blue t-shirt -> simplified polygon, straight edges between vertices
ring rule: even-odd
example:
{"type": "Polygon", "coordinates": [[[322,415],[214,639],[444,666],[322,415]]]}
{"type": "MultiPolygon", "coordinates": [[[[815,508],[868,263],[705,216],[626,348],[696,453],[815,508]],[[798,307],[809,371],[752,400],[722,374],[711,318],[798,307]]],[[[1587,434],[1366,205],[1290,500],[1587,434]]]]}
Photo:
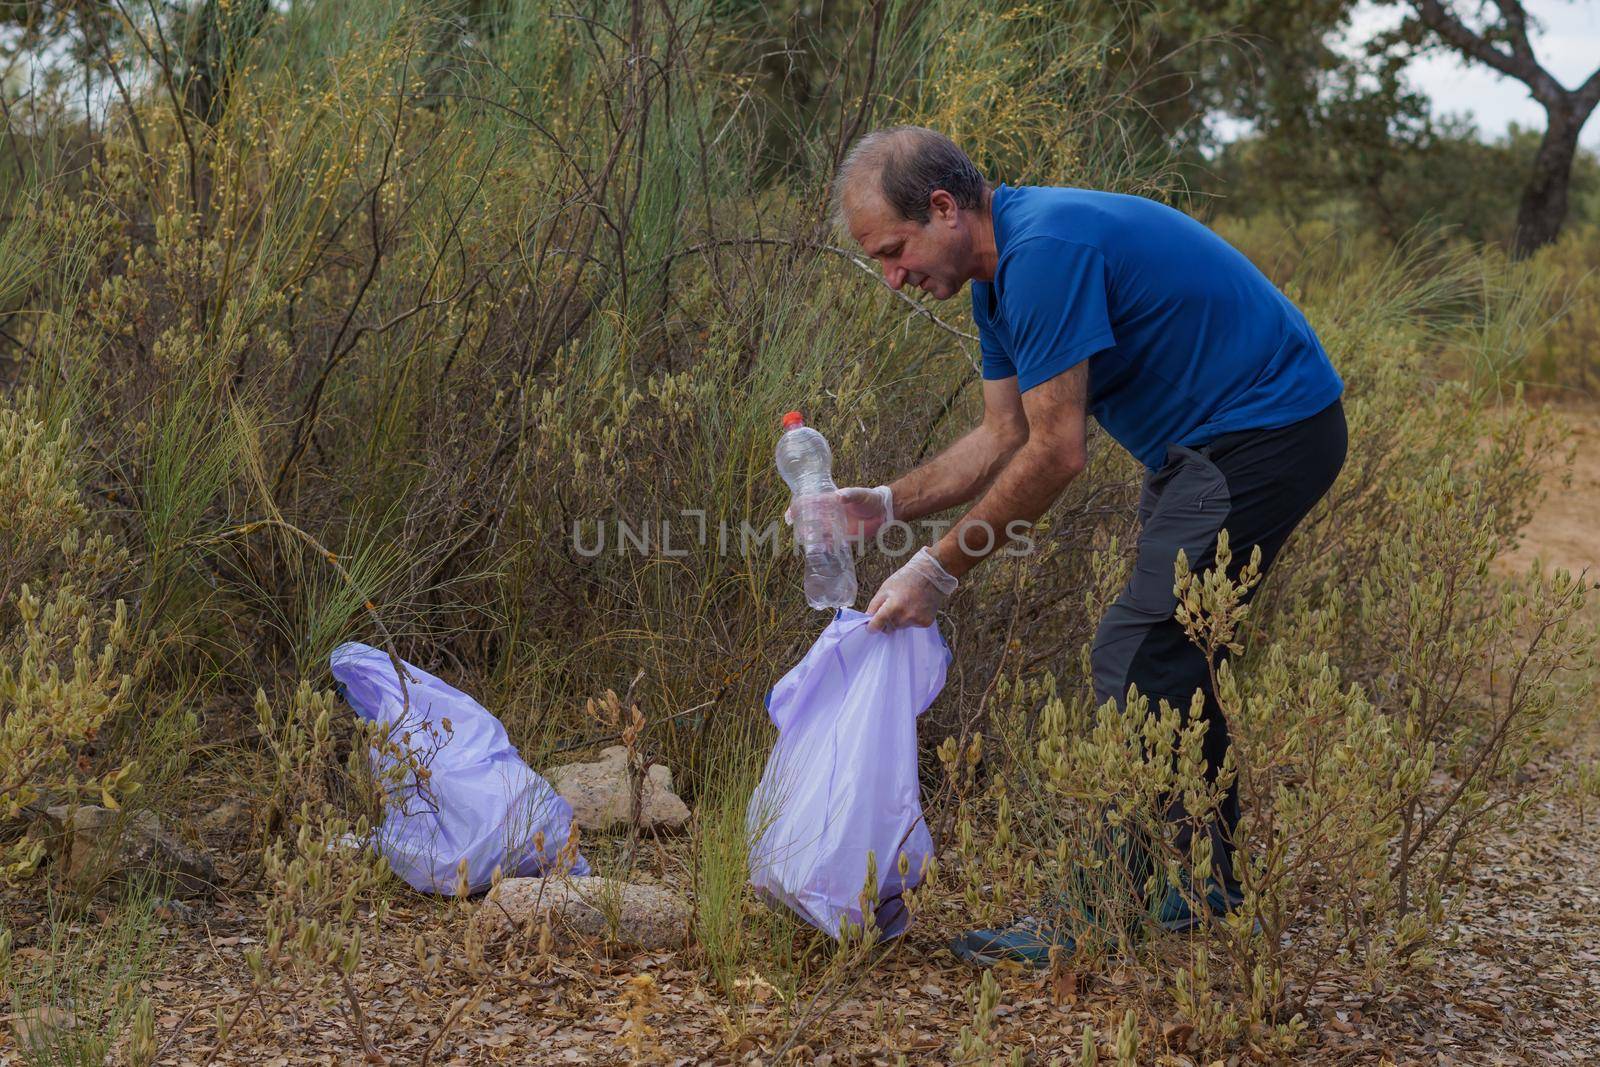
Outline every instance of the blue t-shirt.
{"type": "Polygon", "coordinates": [[[1172,208],[1142,197],[1081,189],[998,186],[991,203],[999,265],[992,282],[972,282],[973,313],[980,334],[984,379],[1016,377],[1023,392],[1089,358],[1089,413],[1135,457],[1153,470],[1165,463],[1168,444],[1199,446],[1229,431],[1279,428],[1317,413],[1341,397],[1343,383],[1305,317],[1246,257],[1198,221],[1172,208]]]}

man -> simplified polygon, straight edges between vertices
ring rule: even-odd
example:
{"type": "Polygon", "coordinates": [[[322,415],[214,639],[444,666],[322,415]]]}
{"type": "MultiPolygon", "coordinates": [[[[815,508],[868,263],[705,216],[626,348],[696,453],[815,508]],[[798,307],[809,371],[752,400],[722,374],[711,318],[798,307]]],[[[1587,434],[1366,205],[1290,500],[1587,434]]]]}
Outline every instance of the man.
{"type": "MultiPolygon", "coordinates": [[[[1204,694],[1205,756],[1213,777],[1229,746],[1228,729],[1210,687],[1208,664],[1174,618],[1173,561],[1182,549],[1196,573],[1213,565],[1218,532],[1228,529],[1237,571],[1259,545],[1265,571],[1291,531],[1331,485],[1343,464],[1346,442],[1341,381],[1305,317],[1240,253],[1188,215],[1147,199],[1084,189],[990,186],[958,146],[930,129],[899,127],[869,133],[856,144],[836,176],[835,194],[841,220],[897,291],[908,285],[945,300],[972,281],[972,308],[981,340],[984,413],[980,424],[931,461],[888,485],[839,491],[857,536],[868,537],[891,518],[905,521],[977,500],[946,534],[886,579],[867,607],[875,629],[928,625],[971,567],[1003,545],[1012,522],[1036,520],[1085,467],[1088,416],[1147,467],[1139,509],[1141,528],[1132,578],[1098,626],[1091,655],[1096,700],[1124,702],[1129,688],[1186,711],[1197,688],[1204,694]]],[[[1028,919],[1008,930],[970,931],[950,946],[963,958],[981,965],[1007,959],[1044,967],[1052,945],[1070,944],[1070,934],[1028,919]]],[[[1240,902],[1231,862],[1239,799],[1231,789],[1213,835],[1215,879],[1203,894],[1206,907],[1218,913],[1240,902]]],[[[1163,924],[1181,930],[1202,921],[1175,892],[1160,907],[1163,924]]],[[[1183,848],[1193,830],[1181,810],[1175,812],[1174,843],[1183,848]]]]}

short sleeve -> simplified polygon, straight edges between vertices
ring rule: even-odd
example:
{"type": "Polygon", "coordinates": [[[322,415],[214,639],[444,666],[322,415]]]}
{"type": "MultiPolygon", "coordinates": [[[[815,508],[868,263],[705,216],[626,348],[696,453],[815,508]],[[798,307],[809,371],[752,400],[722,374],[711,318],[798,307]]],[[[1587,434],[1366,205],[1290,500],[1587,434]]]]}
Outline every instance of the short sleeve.
{"type": "Polygon", "coordinates": [[[1016,369],[1006,350],[1005,342],[992,324],[994,315],[992,285],[981,282],[973,282],[971,287],[974,322],[978,330],[981,358],[981,377],[986,380],[1002,380],[1016,375],[1016,369]]]}
{"type": "Polygon", "coordinates": [[[1015,368],[1020,392],[1047,381],[1117,342],[1111,325],[1107,288],[1107,265],[1102,252],[1091,246],[1053,238],[1033,238],[1008,251],[995,279],[1000,293],[1000,312],[1010,333],[1010,359],[1015,368]]]}

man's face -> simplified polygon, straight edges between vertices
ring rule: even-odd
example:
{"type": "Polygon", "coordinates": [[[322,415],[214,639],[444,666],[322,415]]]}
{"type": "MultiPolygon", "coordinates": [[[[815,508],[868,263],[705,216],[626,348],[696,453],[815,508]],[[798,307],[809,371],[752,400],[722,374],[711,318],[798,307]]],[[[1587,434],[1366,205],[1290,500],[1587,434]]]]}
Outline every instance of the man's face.
{"type": "Polygon", "coordinates": [[[846,217],[853,237],[880,265],[886,282],[895,291],[909,284],[942,301],[956,295],[971,276],[972,238],[966,215],[942,189],[932,194],[930,219],[925,224],[900,218],[875,190],[846,200],[846,217]]]}

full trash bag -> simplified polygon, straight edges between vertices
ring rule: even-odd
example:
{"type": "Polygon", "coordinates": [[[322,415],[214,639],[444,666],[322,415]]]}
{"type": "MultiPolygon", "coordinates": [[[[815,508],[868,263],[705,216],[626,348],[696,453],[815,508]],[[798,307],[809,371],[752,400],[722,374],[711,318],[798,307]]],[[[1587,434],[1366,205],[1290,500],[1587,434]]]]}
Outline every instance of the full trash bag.
{"type": "Polygon", "coordinates": [[[805,656],[770,691],[765,705],[780,735],[747,810],[751,884],[765,897],[789,907],[810,923],[838,939],[842,920],[860,926],[869,852],[875,858],[877,874],[876,924],[888,937],[902,934],[909,919],[900,895],[920,882],[934,847],[920,807],[915,721],[943,688],[951,654],[935,626],[904,628],[886,633],[869,631],[867,614],[842,608],[805,656]]]}
{"type": "MultiPolygon", "coordinates": [[[[403,660],[409,706],[405,704],[393,662],[385,651],[355,642],[339,645],[329,659],[342,696],[361,718],[386,726],[392,740],[413,755],[405,763],[428,770],[422,783],[408,767],[391,792],[374,843],[400,877],[418,891],[451,895],[457,888],[459,863],[466,861],[469,893],[490,887],[496,867],[507,877],[540,875],[554,867],[559,850],[567,843],[573,816],[571,805],[521,759],[499,720],[473,698],[403,660]]],[[[379,774],[393,770],[398,758],[373,752],[379,774]]],[[[588,875],[588,863],[579,855],[569,873],[588,875]]]]}

